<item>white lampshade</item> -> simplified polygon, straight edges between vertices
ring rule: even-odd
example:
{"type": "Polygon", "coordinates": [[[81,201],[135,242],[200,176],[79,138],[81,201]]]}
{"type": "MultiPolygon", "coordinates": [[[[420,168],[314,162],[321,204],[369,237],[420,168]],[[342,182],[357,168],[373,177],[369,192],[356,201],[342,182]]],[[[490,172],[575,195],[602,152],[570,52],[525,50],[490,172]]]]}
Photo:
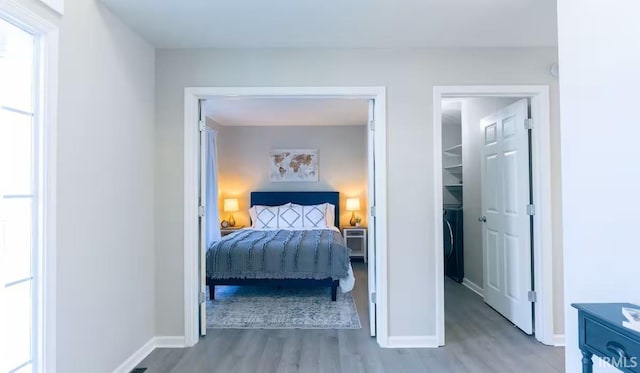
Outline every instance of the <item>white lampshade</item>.
{"type": "Polygon", "coordinates": [[[360,211],[360,202],[359,198],[348,198],[346,201],[346,210],[349,211],[360,211]]]}
{"type": "Polygon", "coordinates": [[[223,210],[226,212],[234,212],[239,211],[239,207],[238,200],[237,198],[227,198],[229,199],[224,199],[224,205],[223,210]]]}

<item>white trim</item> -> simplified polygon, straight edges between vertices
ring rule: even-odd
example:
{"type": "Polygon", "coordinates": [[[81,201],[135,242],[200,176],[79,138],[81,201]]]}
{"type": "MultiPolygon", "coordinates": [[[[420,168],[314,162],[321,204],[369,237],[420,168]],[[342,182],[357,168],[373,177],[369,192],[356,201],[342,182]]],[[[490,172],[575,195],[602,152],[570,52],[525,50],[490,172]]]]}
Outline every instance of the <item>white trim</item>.
{"type": "Polygon", "coordinates": [[[377,211],[376,238],[377,249],[376,262],[377,323],[376,338],[380,347],[388,347],[388,342],[387,247],[387,213],[386,132],[386,87],[186,87],[185,92],[184,141],[184,272],[185,346],[195,345],[199,341],[198,314],[199,310],[197,306],[199,277],[198,272],[198,223],[197,219],[198,171],[197,165],[198,155],[198,99],[220,96],[280,97],[333,98],[347,97],[376,100],[375,110],[376,126],[375,130],[376,186],[377,211]]]}
{"type": "Polygon", "coordinates": [[[560,347],[566,346],[565,345],[565,335],[563,334],[554,334],[553,339],[553,346],[560,347]]]}
{"type": "Polygon", "coordinates": [[[64,15],[64,0],[39,0],[43,3],[56,12],[61,15],[64,15]]]}
{"type": "Polygon", "coordinates": [[[439,346],[437,336],[388,336],[389,343],[387,347],[392,348],[436,348],[439,346]]]}
{"type": "Polygon", "coordinates": [[[436,316],[436,335],[441,346],[445,341],[444,318],[444,278],[442,236],[442,169],[441,104],[442,98],[465,97],[530,97],[532,114],[535,120],[535,125],[532,135],[532,153],[533,193],[536,209],[534,219],[533,243],[535,288],[539,297],[535,305],[535,338],[544,344],[553,345],[553,281],[552,264],[553,259],[551,227],[552,218],[551,201],[550,118],[549,99],[549,87],[544,85],[518,85],[516,86],[434,86],[433,94],[434,132],[434,217],[435,225],[434,246],[435,250],[436,316]]]}
{"type": "Polygon", "coordinates": [[[156,348],[182,348],[186,347],[185,344],[185,338],[182,336],[156,336],[155,338],[156,348]]]}
{"type": "Polygon", "coordinates": [[[462,283],[462,285],[466,287],[478,295],[484,298],[483,291],[483,287],[482,287],[468,279],[469,278],[464,277],[462,283]]]}
{"type": "Polygon", "coordinates": [[[156,339],[157,338],[153,337],[137,350],[115,369],[114,368],[113,373],[129,373],[156,348],[156,339]]]}
{"type": "Polygon", "coordinates": [[[38,263],[39,271],[38,276],[38,329],[39,340],[37,350],[37,367],[39,372],[56,372],[56,337],[57,333],[56,318],[57,240],[56,236],[57,226],[57,124],[59,31],[57,26],[14,0],[0,0],[0,14],[23,27],[34,34],[38,40],[36,54],[40,57],[37,83],[37,107],[35,120],[38,128],[40,145],[39,160],[39,167],[41,211],[41,234],[42,244],[39,248],[38,263]]]}
{"type": "Polygon", "coordinates": [[[131,355],[112,372],[115,373],[128,373],[136,367],[150,354],[157,348],[181,348],[185,347],[184,342],[184,337],[178,336],[157,336],[152,338],[131,355]]]}

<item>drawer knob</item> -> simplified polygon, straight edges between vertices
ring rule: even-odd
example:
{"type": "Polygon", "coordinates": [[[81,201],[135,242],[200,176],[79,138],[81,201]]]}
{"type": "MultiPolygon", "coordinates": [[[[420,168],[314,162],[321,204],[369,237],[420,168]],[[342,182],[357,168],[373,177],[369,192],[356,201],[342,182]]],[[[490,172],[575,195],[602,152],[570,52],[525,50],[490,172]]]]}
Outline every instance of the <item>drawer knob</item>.
{"type": "Polygon", "coordinates": [[[617,354],[619,358],[623,359],[627,359],[627,355],[623,347],[623,346],[618,343],[611,341],[606,344],[606,346],[607,350],[613,354],[617,354]]]}

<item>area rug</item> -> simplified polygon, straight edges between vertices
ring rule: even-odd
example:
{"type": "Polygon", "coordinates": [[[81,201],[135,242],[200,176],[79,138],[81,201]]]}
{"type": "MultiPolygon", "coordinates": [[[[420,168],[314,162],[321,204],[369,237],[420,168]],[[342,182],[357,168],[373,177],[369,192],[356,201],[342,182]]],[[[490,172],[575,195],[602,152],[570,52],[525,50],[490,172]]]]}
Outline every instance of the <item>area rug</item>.
{"type": "Polygon", "coordinates": [[[338,290],[337,301],[331,301],[329,288],[285,288],[246,286],[216,286],[215,301],[207,300],[207,328],[266,329],[360,329],[361,325],[351,292],[344,294],[338,290]]]}

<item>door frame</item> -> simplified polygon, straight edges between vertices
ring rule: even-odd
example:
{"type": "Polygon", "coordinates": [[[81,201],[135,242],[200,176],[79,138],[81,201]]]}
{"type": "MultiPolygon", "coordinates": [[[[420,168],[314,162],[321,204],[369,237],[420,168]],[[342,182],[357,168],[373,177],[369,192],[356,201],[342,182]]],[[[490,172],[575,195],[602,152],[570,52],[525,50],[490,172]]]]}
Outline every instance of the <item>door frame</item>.
{"type": "Polygon", "coordinates": [[[534,307],[535,338],[543,344],[555,345],[553,329],[553,268],[551,178],[549,86],[545,85],[505,85],[503,86],[434,86],[433,95],[434,130],[434,210],[435,232],[434,239],[435,259],[436,307],[436,336],[439,346],[445,345],[444,290],[444,282],[442,208],[443,201],[442,158],[442,117],[441,102],[443,98],[496,97],[516,97],[529,98],[531,102],[531,114],[535,121],[531,137],[532,178],[533,198],[536,208],[533,218],[533,231],[532,238],[534,286],[537,293],[537,300],[534,307]]]}
{"type": "Polygon", "coordinates": [[[185,347],[194,346],[199,340],[199,319],[198,292],[200,280],[198,270],[199,249],[198,240],[198,174],[199,170],[198,163],[199,152],[198,101],[204,99],[228,96],[232,97],[309,98],[354,98],[375,100],[375,121],[374,142],[376,151],[375,156],[375,182],[376,190],[381,192],[376,194],[376,312],[376,337],[378,344],[382,347],[388,346],[388,342],[387,247],[387,216],[386,123],[386,87],[186,87],[184,94],[184,251],[184,317],[185,347]]]}

